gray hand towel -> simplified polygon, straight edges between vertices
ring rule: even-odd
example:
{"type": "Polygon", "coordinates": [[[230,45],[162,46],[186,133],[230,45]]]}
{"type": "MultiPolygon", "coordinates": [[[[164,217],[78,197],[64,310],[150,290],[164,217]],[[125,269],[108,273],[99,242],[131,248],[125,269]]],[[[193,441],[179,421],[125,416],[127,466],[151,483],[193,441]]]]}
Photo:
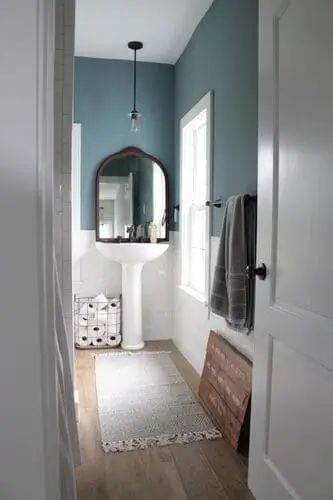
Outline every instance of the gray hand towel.
{"type": "Polygon", "coordinates": [[[245,270],[247,258],[245,223],[244,196],[239,195],[231,197],[227,200],[222,227],[221,239],[214,276],[211,298],[211,307],[213,312],[224,317],[231,326],[235,328],[245,328],[247,320],[247,286],[245,270]]]}

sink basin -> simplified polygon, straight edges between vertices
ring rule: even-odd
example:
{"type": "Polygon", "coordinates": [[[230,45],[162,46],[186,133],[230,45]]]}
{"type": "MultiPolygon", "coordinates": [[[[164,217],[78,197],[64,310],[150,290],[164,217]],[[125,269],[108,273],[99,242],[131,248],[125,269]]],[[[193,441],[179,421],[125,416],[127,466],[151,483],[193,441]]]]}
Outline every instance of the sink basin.
{"type": "Polygon", "coordinates": [[[96,247],[102,255],[114,261],[121,263],[139,263],[143,264],[159,257],[168,249],[169,245],[166,243],[159,243],[155,244],[147,243],[110,243],[96,242],[96,247]]]}
{"type": "Polygon", "coordinates": [[[141,277],[143,265],[147,262],[157,259],[168,249],[169,245],[165,243],[149,244],[151,243],[112,243],[96,242],[96,247],[101,254],[109,259],[117,262],[122,265],[122,335],[122,348],[129,350],[138,350],[144,348],[142,320],[142,286],[141,277]]]}

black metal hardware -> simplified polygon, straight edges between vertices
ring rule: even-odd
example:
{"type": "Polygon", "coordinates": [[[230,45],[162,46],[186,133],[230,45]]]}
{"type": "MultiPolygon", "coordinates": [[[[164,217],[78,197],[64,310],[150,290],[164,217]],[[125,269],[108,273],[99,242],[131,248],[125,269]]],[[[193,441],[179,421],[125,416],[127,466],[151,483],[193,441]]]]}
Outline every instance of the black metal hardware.
{"type": "Polygon", "coordinates": [[[261,263],[256,269],[254,266],[247,266],[246,269],[246,274],[247,278],[251,280],[255,278],[256,276],[261,280],[265,280],[267,275],[267,268],[265,264],[261,263]]]}
{"type": "Polygon", "coordinates": [[[127,232],[129,235],[129,240],[130,242],[134,242],[136,239],[136,228],[134,224],[131,225],[127,227],[127,232]]]}
{"type": "Polygon", "coordinates": [[[137,70],[136,72],[137,58],[137,51],[142,49],[144,44],[140,41],[132,41],[128,43],[128,48],[134,51],[134,75],[133,96],[133,109],[131,113],[133,114],[138,113],[136,109],[136,86],[137,88],[136,82],[137,70]]]}
{"type": "Polygon", "coordinates": [[[211,201],[206,201],[205,205],[211,207],[221,208],[224,203],[223,200],[219,199],[211,201]]]}

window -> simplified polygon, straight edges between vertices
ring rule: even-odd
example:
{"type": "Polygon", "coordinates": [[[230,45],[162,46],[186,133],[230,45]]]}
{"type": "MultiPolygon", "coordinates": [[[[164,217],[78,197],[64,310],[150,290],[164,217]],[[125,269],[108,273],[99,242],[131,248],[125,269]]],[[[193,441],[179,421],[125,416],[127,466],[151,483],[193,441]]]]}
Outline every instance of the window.
{"type": "Polygon", "coordinates": [[[205,206],[206,200],[210,199],[210,195],[211,121],[211,93],[208,93],[181,121],[181,198],[180,202],[181,214],[181,226],[182,272],[182,287],[203,301],[208,299],[208,270],[209,264],[208,245],[210,234],[209,210],[205,206]]]}
{"type": "Polygon", "coordinates": [[[165,238],[166,235],[165,230],[165,224],[163,227],[163,221],[165,214],[165,209],[166,205],[165,198],[165,181],[164,174],[161,168],[158,164],[154,163],[153,166],[153,210],[154,222],[157,226],[158,238],[165,238]]]}

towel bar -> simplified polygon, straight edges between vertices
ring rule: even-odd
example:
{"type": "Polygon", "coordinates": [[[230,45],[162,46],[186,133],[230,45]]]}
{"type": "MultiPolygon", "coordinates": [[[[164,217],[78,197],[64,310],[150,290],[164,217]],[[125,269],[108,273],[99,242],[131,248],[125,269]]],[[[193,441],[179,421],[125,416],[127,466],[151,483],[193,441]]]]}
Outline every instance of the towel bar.
{"type": "Polygon", "coordinates": [[[218,200],[214,200],[206,201],[205,205],[211,207],[221,208],[225,203],[222,199],[216,199],[218,200]]]}

